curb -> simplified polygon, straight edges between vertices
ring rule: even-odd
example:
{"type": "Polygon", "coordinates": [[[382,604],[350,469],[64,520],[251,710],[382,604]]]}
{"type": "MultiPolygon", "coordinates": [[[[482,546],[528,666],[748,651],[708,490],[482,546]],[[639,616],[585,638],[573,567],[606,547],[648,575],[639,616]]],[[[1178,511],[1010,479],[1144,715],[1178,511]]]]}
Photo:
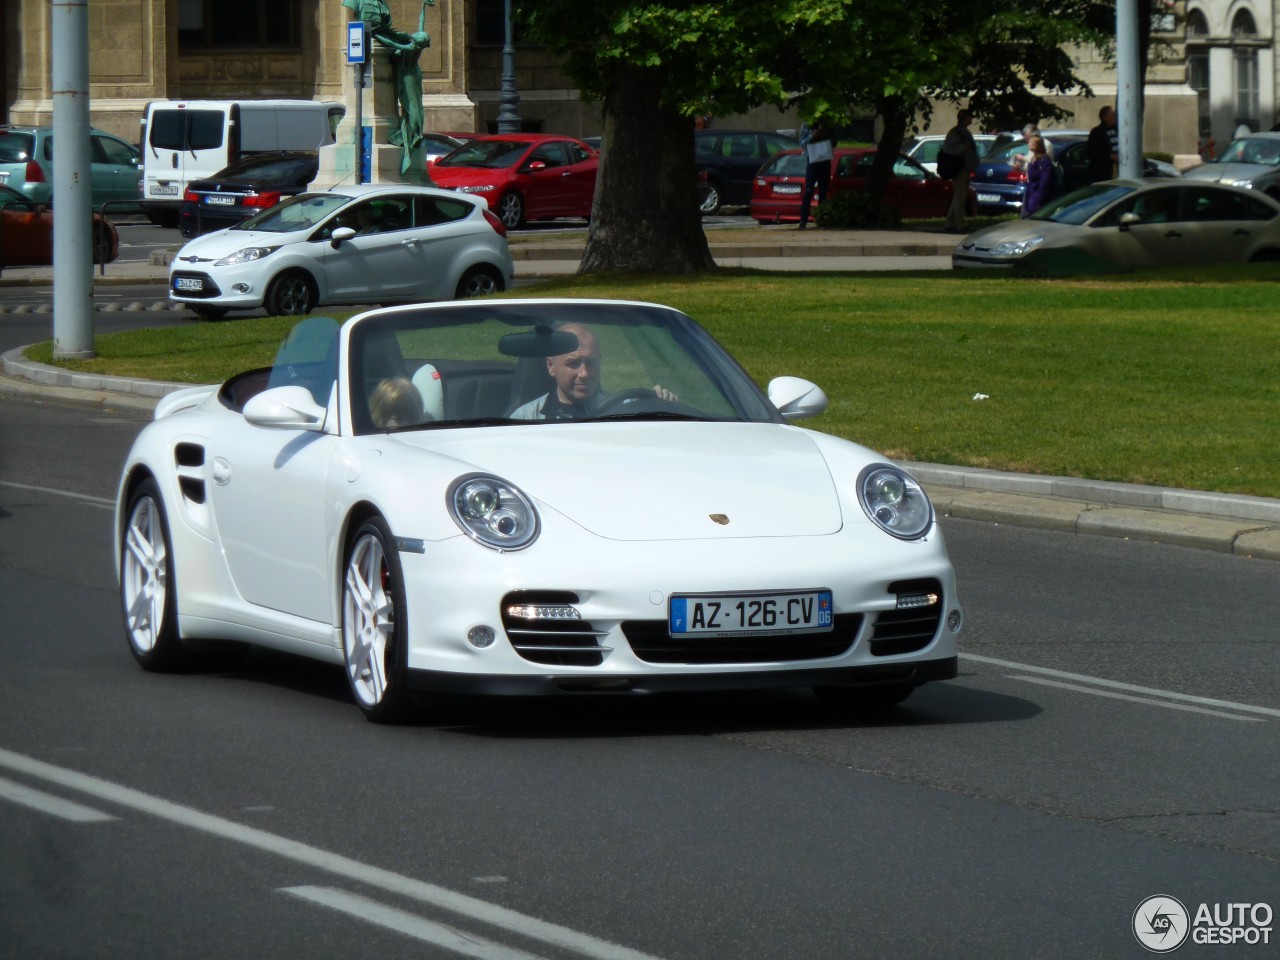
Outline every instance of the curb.
{"type": "MultiPolygon", "coordinates": [[[[903,465],[927,488],[938,515],[991,523],[1163,543],[1280,562],[1280,499],[1035,475],[904,461],[903,465]]],[[[77,373],[25,360],[22,346],[0,355],[0,396],[45,400],[103,410],[126,410],[150,415],[161,396],[192,385],[77,373]]]]}

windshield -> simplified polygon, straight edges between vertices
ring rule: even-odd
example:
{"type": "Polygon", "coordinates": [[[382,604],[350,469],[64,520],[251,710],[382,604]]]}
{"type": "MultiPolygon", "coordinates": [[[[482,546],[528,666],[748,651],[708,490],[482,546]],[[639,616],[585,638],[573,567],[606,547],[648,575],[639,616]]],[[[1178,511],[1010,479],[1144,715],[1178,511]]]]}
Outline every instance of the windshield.
{"type": "Polygon", "coordinates": [[[507,301],[390,309],[356,321],[349,334],[346,366],[356,433],[491,426],[543,427],[551,423],[651,420],[692,420],[781,422],[781,416],[742,368],[693,320],[670,308],[644,304],[591,301],[507,301]]]}
{"type": "Polygon", "coordinates": [[[524,154],[530,145],[530,141],[519,141],[502,140],[498,141],[473,141],[463,145],[437,162],[439,166],[450,167],[506,168],[515,165],[524,154]]]}
{"type": "Polygon", "coordinates": [[[1101,210],[1109,206],[1115,201],[1133,192],[1134,187],[1122,186],[1091,185],[1071,193],[1052,202],[1029,215],[1028,220],[1046,220],[1059,223],[1080,225],[1085,223],[1101,210]]]}
{"type": "Polygon", "coordinates": [[[1257,138],[1244,138],[1231,142],[1217,158],[1217,162],[1226,163],[1230,162],[1258,164],[1270,166],[1280,166],[1280,138],[1259,137],[1257,138]]]}
{"type": "Polygon", "coordinates": [[[304,194],[290,198],[228,229],[234,230],[287,233],[311,229],[343,206],[353,201],[352,197],[339,194],[304,194]]]}

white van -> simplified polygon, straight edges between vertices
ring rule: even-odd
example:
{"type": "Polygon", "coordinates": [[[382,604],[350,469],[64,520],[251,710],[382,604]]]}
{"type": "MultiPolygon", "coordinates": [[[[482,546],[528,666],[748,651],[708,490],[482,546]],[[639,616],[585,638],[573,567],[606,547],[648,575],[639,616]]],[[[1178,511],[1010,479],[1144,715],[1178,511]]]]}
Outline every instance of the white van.
{"type": "Polygon", "coordinates": [[[141,189],[153,222],[176,226],[183,195],[189,181],[210,177],[231,163],[253,153],[284,150],[313,150],[335,143],[335,132],[346,111],[342,103],[276,99],[270,100],[216,101],[155,101],[147,105],[142,122],[141,146],[143,171],[141,189]]]}

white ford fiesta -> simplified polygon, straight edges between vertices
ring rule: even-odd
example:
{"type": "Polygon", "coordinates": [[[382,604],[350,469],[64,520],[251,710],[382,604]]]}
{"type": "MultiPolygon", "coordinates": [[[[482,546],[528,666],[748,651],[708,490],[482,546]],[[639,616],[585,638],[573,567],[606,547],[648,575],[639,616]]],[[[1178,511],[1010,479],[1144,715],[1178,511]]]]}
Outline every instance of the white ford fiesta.
{"type": "Polygon", "coordinates": [[[440,300],[477,296],[507,289],[515,273],[504,226],[480,198],[435,188],[400,185],[356,185],[294,196],[232,227],[195,238],[182,247],[171,263],[169,279],[170,300],[188,305],[199,316],[213,320],[232,310],[265,309],[269,315],[305,315],[317,306],[440,300]]]}
{"type": "Polygon", "coordinates": [[[128,642],[147,670],[176,669],[196,655],[189,641],[244,641],[343,665],[356,701],[372,721],[397,721],[434,693],[597,695],[765,687],[810,687],[831,703],[854,708],[896,705],[924,682],[955,677],[962,616],[952,568],[930,500],[909,473],[861,445],[791,425],[826,409],[824,392],[807,380],[780,376],[764,393],[724,349],[690,318],[671,308],[644,303],[574,300],[471,301],[374,309],[339,324],[322,316],[301,321],[283,342],[273,366],[240,374],[220,386],[188,388],[165,397],[131,449],[119,483],[115,552],[128,642]]]}

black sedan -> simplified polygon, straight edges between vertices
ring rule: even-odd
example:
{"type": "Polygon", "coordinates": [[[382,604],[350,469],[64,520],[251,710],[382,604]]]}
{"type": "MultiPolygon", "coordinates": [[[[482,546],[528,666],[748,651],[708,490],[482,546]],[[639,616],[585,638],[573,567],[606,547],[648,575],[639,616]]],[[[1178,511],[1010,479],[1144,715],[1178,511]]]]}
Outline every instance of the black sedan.
{"type": "Polygon", "coordinates": [[[313,151],[283,151],[249,156],[226,167],[208,179],[191,181],[184,194],[179,223],[182,236],[188,239],[235,225],[286,198],[306,191],[318,171],[318,154],[313,151]]]}

